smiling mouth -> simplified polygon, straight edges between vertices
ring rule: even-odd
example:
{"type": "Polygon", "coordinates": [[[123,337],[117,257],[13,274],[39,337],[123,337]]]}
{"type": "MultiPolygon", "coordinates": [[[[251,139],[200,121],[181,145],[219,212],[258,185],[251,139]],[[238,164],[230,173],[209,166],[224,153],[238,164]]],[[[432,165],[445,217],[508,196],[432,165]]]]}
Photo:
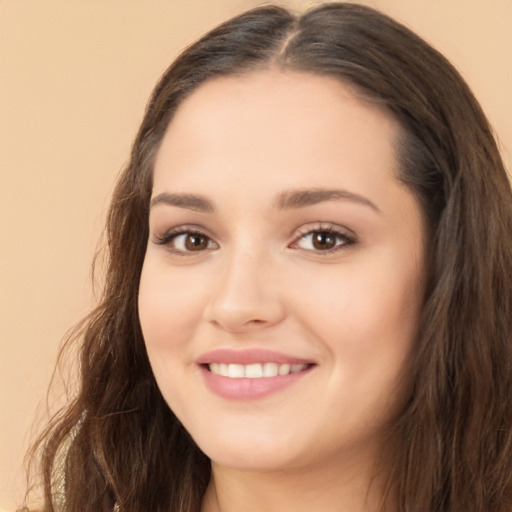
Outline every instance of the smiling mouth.
{"type": "Polygon", "coordinates": [[[254,363],[245,365],[241,364],[211,363],[204,365],[211,373],[233,379],[241,379],[245,378],[254,379],[274,377],[283,376],[304,371],[314,365],[310,364],[287,364],[289,363],[280,364],[273,362],[267,362],[263,363],[254,363]]]}

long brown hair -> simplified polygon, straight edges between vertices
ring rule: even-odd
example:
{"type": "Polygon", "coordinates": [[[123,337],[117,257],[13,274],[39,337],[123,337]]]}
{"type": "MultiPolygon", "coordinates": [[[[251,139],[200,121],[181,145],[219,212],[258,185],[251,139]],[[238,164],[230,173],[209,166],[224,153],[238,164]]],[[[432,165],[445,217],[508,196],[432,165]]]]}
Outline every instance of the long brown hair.
{"type": "Polygon", "coordinates": [[[363,97],[392,112],[403,130],[396,149],[403,181],[420,199],[428,225],[428,283],[419,335],[410,364],[413,386],[411,395],[391,430],[399,439],[399,449],[387,456],[391,487],[398,493],[400,512],[510,512],[512,508],[512,193],[489,123],[462,78],[446,59],[408,29],[371,8],[349,3],[324,4],[297,16],[278,6],[263,6],[241,15],[215,29],[182,53],[164,74],[153,93],[132,150],[130,162],[117,183],[108,218],[107,237],[109,255],[104,292],[100,304],[73,336],[80,341],[80,381],[76,398],[59,413],[38,441],[47,511],[111,511],[116,503],[121,511],[197,512],[210,475],[210,461],[201,453],[162,398],[150,368],[138,320],[137,303],[138,286],[148,235],[148,208],[152,185],[152,162],[164,133],[180,103],[203,83],[211,78],[273,67],[330,76],[352,86],[363,97]]]}

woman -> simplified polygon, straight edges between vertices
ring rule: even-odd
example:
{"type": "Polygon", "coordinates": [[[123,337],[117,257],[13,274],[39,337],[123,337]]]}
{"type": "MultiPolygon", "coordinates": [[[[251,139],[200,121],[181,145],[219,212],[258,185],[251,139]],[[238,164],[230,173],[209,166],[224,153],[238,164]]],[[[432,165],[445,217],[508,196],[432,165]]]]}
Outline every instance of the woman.
{"type": "Polygon", "coordinates": [[[82,327],[81,382],[77,399],[51,424],[41,441],[47,510],[203,511],[259,510],[442,511],[512,511],[511,453],[512,197],[507,177],[486,118],[463,80],[443,57],[407,29],[372,9],[352,4],[324,4],[297,17],[281,7],[263,6],[227,22],[186,50],[164,74],[149,103],[127,167],[116,188],[108,221],[109,262],[103,300],[82,327]]]}

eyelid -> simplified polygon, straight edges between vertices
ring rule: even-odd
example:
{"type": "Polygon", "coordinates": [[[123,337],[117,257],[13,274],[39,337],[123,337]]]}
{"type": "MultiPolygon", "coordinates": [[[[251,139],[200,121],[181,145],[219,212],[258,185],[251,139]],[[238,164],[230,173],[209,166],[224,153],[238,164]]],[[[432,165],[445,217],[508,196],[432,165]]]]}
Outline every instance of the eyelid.
{"type": "Polygon", "coordinates": [[[155,245],[166,246],[169,251],[175,254],[183,256],[188,256],[197,255],[211,250],[215,250],[219,248],[219,244],[214,239],[204,228],[196,225],[180,225],[166,230],[162,235],[154,234],[152,235],[151,240],[155,245]],[[198,235],[203,236],[208,239],[208,241],[213,243],[217,247],[196,251],[185,251],[175,248],[170,245],[173,240],[181,235],[198,235]]]}
{"type": "Polygon", "coordinates": [[[328,222],[316,222],[318,223],[307,224],[297,229],[293,236],[293,240],[288,247],[295,249],[300,249],[313,254],[323,256],[339,252],[347,249],[353,245],[358,241],[356,234],[347,227],[328,222]],[[344,240],[344,243],[337,245],[333,248],[324,250],[304,249],[298,246],[300,241],[315,233],[329,233],[344,240]]]}
{"type": "MultiPolygon", "coordinates": [[[[338,252],[347,249],[358,241],[355,233],[347,227],[328,222],[307,223],[294,231],[292,242],[288,244],[289,248],[302,250],[313,254],[326,255],[338,252]],[[299,247],[298,242],[315,233],[329,233],[343,240],[343,243],[335,245],[333,248],[324,250],[318,249],[307,249],[299,247]]],[[[169,251],[178,255],[187,256],[197,255],[209,251],[218,249],[219,245],[208,231],[202,227],[197,225],[180,225],[166,230],[162,235],[152,234],[151,241],[157,245],[166,246],[169,251]],[[170,243],[180,235],[198,235],[206,237],[215,247],[208,247],[202,250],[194,251],[181,250],[171,246],[170,243]]]]}

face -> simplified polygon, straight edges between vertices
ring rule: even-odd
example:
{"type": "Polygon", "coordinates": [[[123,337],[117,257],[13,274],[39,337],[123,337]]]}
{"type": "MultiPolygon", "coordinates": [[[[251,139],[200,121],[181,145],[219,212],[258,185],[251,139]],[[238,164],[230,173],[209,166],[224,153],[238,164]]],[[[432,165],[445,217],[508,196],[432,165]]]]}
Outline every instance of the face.
{"type": "Polygon", "coordinates": [[[264,471],[281,468],[301,468],[375,453],[382,441],[384,430],[407,393],[405,374],[407,359],[416,334],[423,293],[424,227],[417,199],[398,179],[399,172],[394,145],[400,129],[388,113],[356,99],[349,88],[330,78],[289,72],[261,71],[239,77],[221,78],[205,83],[180,106],[167,131],[156,158],[149,223],[150,235],[141,278],[139,304],[141,326],[153,371],[164,398],[196,442],[217,466],[264,471]]]}

